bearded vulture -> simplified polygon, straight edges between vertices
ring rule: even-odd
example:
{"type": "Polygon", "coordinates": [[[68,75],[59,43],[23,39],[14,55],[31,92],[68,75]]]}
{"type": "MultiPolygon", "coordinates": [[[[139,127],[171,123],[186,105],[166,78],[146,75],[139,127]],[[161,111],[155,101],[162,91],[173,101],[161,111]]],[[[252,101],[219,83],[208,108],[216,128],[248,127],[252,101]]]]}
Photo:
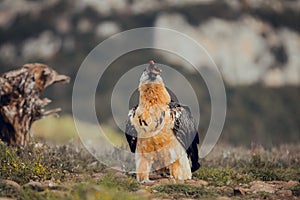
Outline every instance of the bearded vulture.
{"type": "Polygon", "coordinates": [[[137,179],[140,182],[149,182],[149,172],[167,167],[170,173],[170,177],[176,180],[184,180],[191,179],[193,172],[200,168],[198,161],[198,149],[199,139],[197,130],[195,127],[194,120],[188,107],[180,104],[171,100],[170,96],[165,86],[161,76],[161,69],[151,60],[148,67],[144,70],[141,76],[139,86],[139,104],[130,110],[126,124],[125,133],[131,152],[135,153],[135,160],[137,179]]]}

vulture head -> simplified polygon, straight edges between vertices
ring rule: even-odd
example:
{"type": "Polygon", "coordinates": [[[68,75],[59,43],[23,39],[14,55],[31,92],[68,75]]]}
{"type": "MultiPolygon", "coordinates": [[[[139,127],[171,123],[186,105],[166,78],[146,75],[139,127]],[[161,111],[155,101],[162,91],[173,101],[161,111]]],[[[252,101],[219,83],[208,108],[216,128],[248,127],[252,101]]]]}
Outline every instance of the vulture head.
{"type": "Polygon", "coordinates": [[[157,66],[153,60],[150,60],[149,62],[149,66],[144,70],[140,79],[140,84],[159,84],[163,83],[163,81],[161,75],[161,71],[163,71],[159,68],[157,66]]]}

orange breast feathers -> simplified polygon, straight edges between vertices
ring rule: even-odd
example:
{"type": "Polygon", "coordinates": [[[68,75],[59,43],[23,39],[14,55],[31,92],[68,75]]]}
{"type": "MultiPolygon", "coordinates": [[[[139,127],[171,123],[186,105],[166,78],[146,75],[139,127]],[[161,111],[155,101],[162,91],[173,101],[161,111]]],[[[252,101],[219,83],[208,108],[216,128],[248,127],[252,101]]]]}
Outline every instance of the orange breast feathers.
{"type": "Polygon", "coordinates": [[[139,134],[139,137],[149,137],[156,134],[163,129],[171,129],[170,125],[172,120],[168,106],[169,101],[170,103],[170,98],[169,94],[165,88],[163,83],[159,84],[153,84],[149,83],[151,84],[146,84],[140,85],[139,89],[140,93],[139,105],[136,111],[135,117],[131,119],[136,129],[139,134]]]}
{"type": "Polygon", "coordinates": [[[150,83],[140,85],[139,89],[140,93],[139,105],[136,111],[135,116],[131,119],[138,133],[139,138],[137,142],[137,152],[142,153],[152,153],[168,146],[173,146],[173,142],[177,142],[172,130],[173,126],[173,122],[168,105],[171,100],[169,94],[166,89],[163,83],[157,84],[150,83]]]}

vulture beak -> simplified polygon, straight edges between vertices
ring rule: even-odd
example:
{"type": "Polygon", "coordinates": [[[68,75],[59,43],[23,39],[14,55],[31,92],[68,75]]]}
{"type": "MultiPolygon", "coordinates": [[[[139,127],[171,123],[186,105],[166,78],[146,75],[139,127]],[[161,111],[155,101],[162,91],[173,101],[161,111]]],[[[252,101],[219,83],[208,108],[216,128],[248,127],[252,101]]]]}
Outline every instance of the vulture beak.
{"type": "Polygon", "coordinates": [[[160,69],[156,66],[154,61],[152,60],[150,60],[149,63],[149,65],[146,70],[148,73],[149,79],[153,81],[155,80],[157,76],[161,74],[161,69],[160,69]]]}
{"type": "Polygon", "coordinates": [[[147,69],[148,72],[153,74],[156,75],[160,75],[161,73],[161,69],[160,69],[156,66],[154,61],[152,60],[150,60],[149,63],[149,65],[147,69]]]}

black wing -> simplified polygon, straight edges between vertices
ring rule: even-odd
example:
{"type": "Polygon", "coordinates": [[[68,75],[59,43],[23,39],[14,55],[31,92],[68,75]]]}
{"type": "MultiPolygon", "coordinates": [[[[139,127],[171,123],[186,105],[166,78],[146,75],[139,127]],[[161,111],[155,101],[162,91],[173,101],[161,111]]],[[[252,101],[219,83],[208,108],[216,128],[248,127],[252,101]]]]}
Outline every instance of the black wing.
{"type": "Polygon", "coordinates": [[[134,106],[129,112],[128,118],[126,122],[125,135],[131,151],[133,153],[135,153],[137,140],[137,132],[134,126],[131,122],[130,117],[135,115],[135,111],[137,107],[138,106],[134,106]]]}
{"type": "Polygon", "coordinates": [[[190,109],[186,106],[184,106],[176,102],[169,102],[169,107],[173,116],[175,119],[174,127],[173,130],[176,137],[181,144],[186,150],[188,156],[191,160],[192,164],[191,168],[192,172],[196,171],[201,166],[198,162],[199,157],[198,156],[198,150],[199,138],[197,129],[195,127],[194,120],[191,114],[190,109]]]}

